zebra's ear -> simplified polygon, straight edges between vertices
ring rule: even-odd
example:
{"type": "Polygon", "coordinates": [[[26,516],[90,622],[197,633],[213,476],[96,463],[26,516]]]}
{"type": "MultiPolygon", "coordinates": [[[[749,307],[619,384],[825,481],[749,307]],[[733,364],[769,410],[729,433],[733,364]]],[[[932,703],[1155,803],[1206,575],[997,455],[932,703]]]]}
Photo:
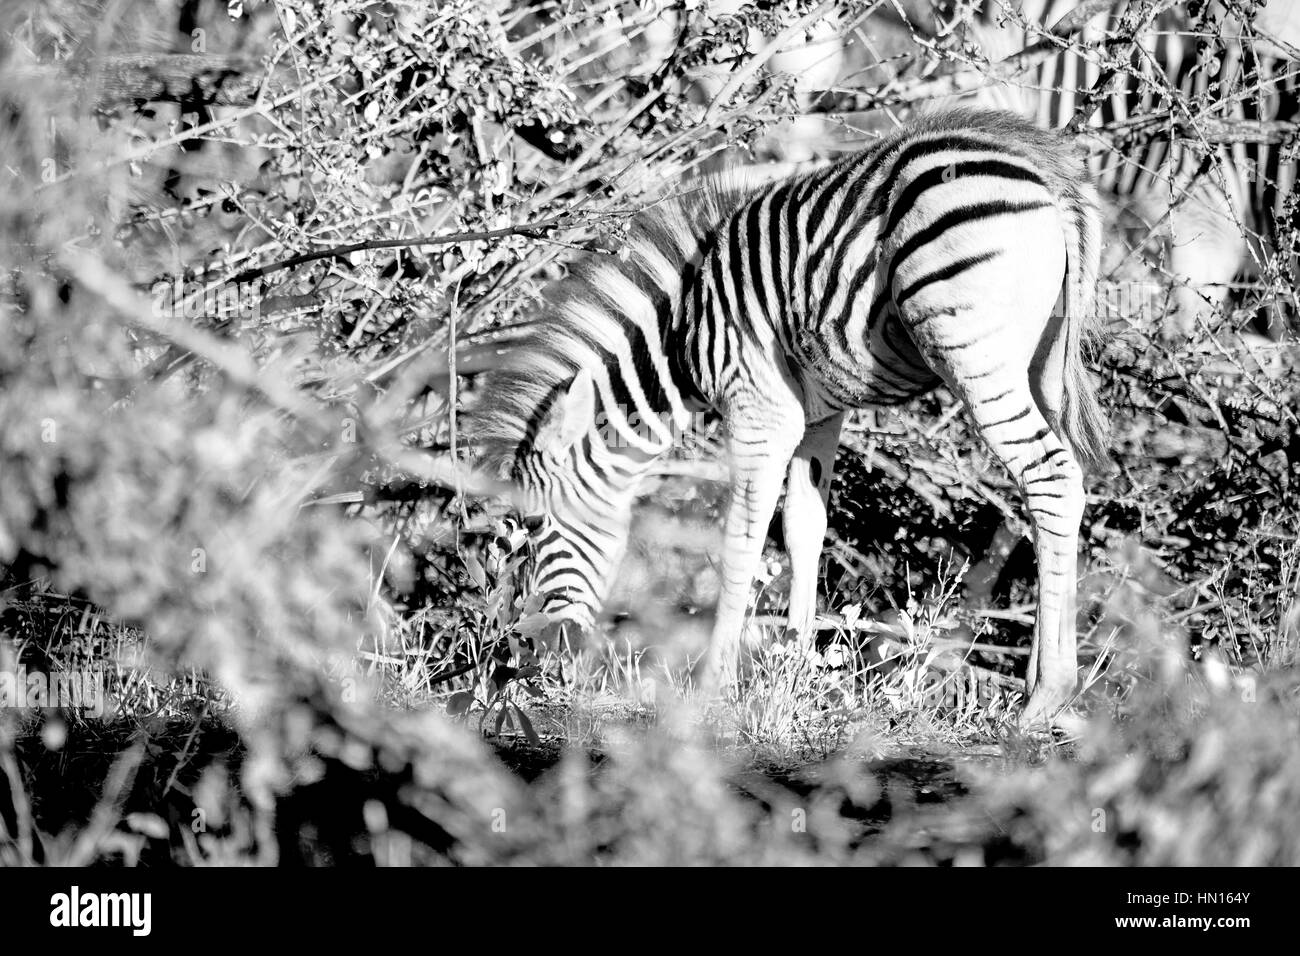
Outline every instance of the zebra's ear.
{"type": "Polygon", "coordinates": [[[567,453],[572,447],[592,426],[595,413],[595,389],[590,371],[584,368],[578,371],[565,390],[558,395],[538,427],[534,444],[537,450],[558,456],[567,453]]]}

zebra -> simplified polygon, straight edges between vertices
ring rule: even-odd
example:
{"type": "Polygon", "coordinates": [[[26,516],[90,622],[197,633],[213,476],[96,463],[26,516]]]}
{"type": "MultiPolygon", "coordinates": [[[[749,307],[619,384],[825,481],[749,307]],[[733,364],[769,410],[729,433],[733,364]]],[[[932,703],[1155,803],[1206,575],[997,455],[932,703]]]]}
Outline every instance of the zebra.
{"type": "MultiPolygon", "coordinates": [[[[1166,232],[1166,268],[1174,278],[1170,334],[1187,335],[1196,317],[1229,304],[1233,283],[1242,274],[1275,281],[1296,273],[1290,257],[1270,276],[1267,259],[1288,242],[1278,226],[1297,215],[1285,205],[1296,183],[1296,163],[1273,143],[1233,143],[1206,149],[1167,136],[1151,135],[1093,153],[1090,165],[1097,187],[1146,228],[1166,232]]],[[[1088,126],[1123,128],[1138,118],[1176,114],[1165,92],[1176,93],[1205,115],[1221,120],[1300,120],[1300,61],[1295,58],[1300,38],[1300,17],[1276,4],[1243,21],[1229,5],[1211,1],[1194,15],[1182,6],[1161,13],[1141,36],[1122,85],[1100,98],[1088,126]]],[[[1101,75],[1099,62],[1079,54],[1077,45],[1039,62],[1010,84],[978,92],[975,104],[1010,109],[1049,127],[1066,128],[1101,75]]],[[[989,0],[966,13],[969,34],[992,62],[1001,61],[1041,39],[1043,32],[1075,9],[1078,0],[989,0]]],[[[1091,17],[1075,38],[1096,45],[1133,4],[1116,0],[1091,17]]],[[[1274,337],[1283,330],[1276,322],[1267,332],[1274,337]]]]}
{"type": "Polygon", "coordinates": [[[487,378],[468,429],[481,450],[481,468],[518,485],[535,516],[533,584],[550,619],[590,628],[624,548],[637,485],[699,408],[713,408],[725,424],[732,490],[724,525],[721,590],[704,670],[706,684],[733,674],[742,648],[750,589],[768,527],[785,481],[784,528],[791,566],[789,621],[802,640],[810,640],[815,617],[817,567],[827,525],[827,503],[841,423],[850,409],[903,403],[944,383],[967,408],[985,444],[1018,482],[1035,530],[1039,602],[1022,720],[1042,723],[1068,702],[1076,685],[1075,601],[1078,533],[1084,507],[1083,467],[1103,454],[1106,427],[1084,363],[1082,343],[1090,321],[1101,229],[1096,192],[1067,138],[1004,112],[960,110],[926,116],[825,168],[748,190],[721,179],[701,183],[647,213],[634,227],[621,257],[598,256],[579,266],[539,320],[487,378]]]}

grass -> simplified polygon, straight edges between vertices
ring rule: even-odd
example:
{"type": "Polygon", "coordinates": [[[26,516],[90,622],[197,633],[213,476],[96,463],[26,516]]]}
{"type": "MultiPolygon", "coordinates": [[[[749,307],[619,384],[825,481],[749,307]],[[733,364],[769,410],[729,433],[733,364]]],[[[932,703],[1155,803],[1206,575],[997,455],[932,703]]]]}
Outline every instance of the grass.
{"type": "MultiPolygon", "coordinates": [[[[102,722],[39,712],[10,723],[1,747],[8,791],[30,799],[0,806],[6,829],[0,850],[10,862],[190,864],[290,862],[399,865],[437,862],[663,864],[1293,863],[1300,861],[1294,818],[1300,804],[1300,683],[1292,666],[1248,673],[1216,656],[1199,665],[1157,631],[1126,634],[1133,651],[1118,673],[1095,676],[1091,712],[1066,740],[1022,736],[1004,719],[1016,698],[999,690],[1004,707],[977,709],[953,689],[964,685],[961,670],[934,667],[957,592],[943,583],[904,613],[906,640],[882,669],[877,647],[851,640],[845,627],[815,649],[774,639],[757,647],[746,679],[707,701],[652,648],[634,649],[613,637],[571,655],[544,654],[537,677],[493,684],[486,668],[438,684],[414,636],[428,620],[395,617],[384,649],[364,648],[334,678],[359,700],[336,724],[303,717],[293,786],[260,781],[229,704],[203,684],[161,681],[151,696],[127,680],[113,718],[102,722]],[[477,704],[452,721],[440,713],[454,694],[504,691],[486,715],[477,704]],[[507,699],[529,715],[532,734],[515,721],[496,730],[493,716],[507,699]]],[[[119,629],[112,645],[126,672],[140,636],[119,629]]],[[[64,628],[64,641],[41,646],[47,663],[78,643],[76,628],[64,628]]],[[[30,595],[9,613],[37,615],[44,596],[30,595]]],[[[38,619],[71,620],[51,606],[38,619]]]]}
{"type": "Polygon", "coordinates": [[[1055,738],[1019,734],[1013,722],[1023,686],[1007,671],[1023,662],[963,603],[962,567],[948,563],[932,585],[871,622],[857,603],[828,612],[815,647],[785,638],[782,621],[758,613],[744,676],[711,698],[700,695],[689,676],[704,639],[704,621],[692,615],[615,621],[582,643],[566,635],[529,645],[513,630],[528,608],[513,592],[511,555],[488,559],[466,615],[433,606],[409,612],[373,588],[364,617],[374,625],[352,653],[321,661],[342,707],[306,698],[268,729],[294,753],[289,779],[259,756],[241,709],[200,675],[149,670],[148,642],[140,631],[107,622],[85,603],[46,592],[11,592],[5,614],[28,666],[59,670],[93,658],[107,662],[115,706],[105,721],[52,712],[10,712],[1,751],[11,800],[0,806],[0,853],[11,862],[412,864],[431,863],[896,864],[1297,862],[1293,815],[1300,806],[1300,683],[1295,672],[1296,613],[1241,623],[1261,648],[1249,661],[1203,648],[1195,654],[1132,573],[1108,580],[1089,629],[1077,714],[1055,738]]]}

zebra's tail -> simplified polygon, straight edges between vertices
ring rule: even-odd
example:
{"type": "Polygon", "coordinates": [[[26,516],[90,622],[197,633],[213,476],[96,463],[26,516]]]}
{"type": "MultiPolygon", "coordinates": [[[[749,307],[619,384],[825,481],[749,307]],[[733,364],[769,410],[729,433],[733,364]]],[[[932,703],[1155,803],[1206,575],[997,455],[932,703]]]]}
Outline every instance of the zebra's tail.
{"type": "Polygon", "coordinates": [[[1108,424],[1098,399],[1097,389],[1085,364],[1085,339],[1092,331],[1097,318],[1094,304],[1100,257],[1101,223],[1097,200],[1090,187],[1082,185],[1063,214],[1066,225],[1067,272],[1065,289],[1063,397],[1060,427],[1082,465],[1095,464],[1104,458],[1108,440],[1108,424]]]}

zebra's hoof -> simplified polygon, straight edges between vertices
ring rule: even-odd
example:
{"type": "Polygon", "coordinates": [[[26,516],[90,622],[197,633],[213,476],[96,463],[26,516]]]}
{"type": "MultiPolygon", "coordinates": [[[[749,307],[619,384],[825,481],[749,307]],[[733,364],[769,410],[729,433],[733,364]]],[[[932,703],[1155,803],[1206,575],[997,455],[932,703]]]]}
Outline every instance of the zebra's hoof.
{"type": "Polygon", "coordinates": [[[1060,725],[1064,710],[1073,697],[1074,688],[1072,680],[1069,685],[1053,688],[1040,683],[1031,694],[1018,720],[1018,726],[1022,732],[1048,732],[1060,725]]]}

